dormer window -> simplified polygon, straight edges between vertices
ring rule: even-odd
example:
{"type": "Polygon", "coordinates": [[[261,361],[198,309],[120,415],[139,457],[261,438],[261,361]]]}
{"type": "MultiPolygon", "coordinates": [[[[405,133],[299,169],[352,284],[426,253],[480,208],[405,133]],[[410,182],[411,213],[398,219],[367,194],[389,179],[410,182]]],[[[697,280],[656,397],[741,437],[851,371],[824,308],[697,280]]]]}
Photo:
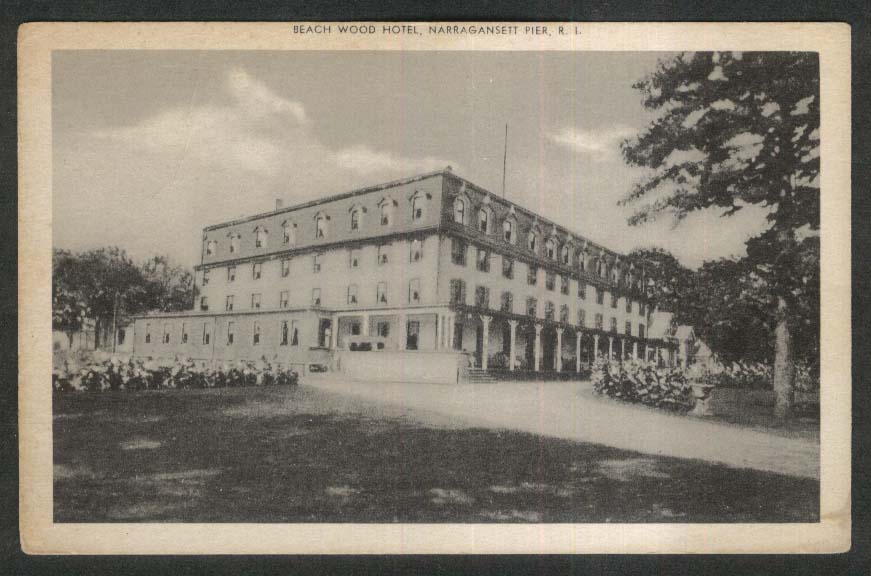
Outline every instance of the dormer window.
{"type": "Polygon", "coordinates": [[[255,237],[255,248],[263,248],[267,246],[268,242],[268,230],[264,228],[259,227],[254,229],[255,237]]]}
{"type": "Polygon", "coordinates": [[[418,191],[410,198],[412,215],[412,221],[418,221],[423,219],[425,213],[427,201],[431,196],[418,191]]]}
{"type": "Polygon", "coordinates": [[[570,249],[568,245],[564,245],[561,250],[561,263],[564,265],[569,265],[570,257],[570,249]]]}
{"type": "Polygon", "coordinates": [[[206,242],[206,255],[210,256],[217,253],[217,240],[210,240],[206,242]]]}
{"type": "Polygon", "coordinates": [[[229,236],[229,253],[238,253],[239,249],[240,235],[231,233],[229,236]]]}
{"type": "Polygon", "coordinates": [[[553,238],[547,240],[545,247],[545,253],[547,257],[552,260],[556,260],[556,243],[553,238]]]}
{"type": "Polygon", "coordinates": [[[380,222],[381,226],[392,226],[393,222],[393,210],[395,205],[393,200],[388,198],[384,198],[380,204],[380,222]]]}
{"type": "Polygon", "coordinates": [[[360,230],[362,225],[363,216],[365,209],[355,205],[351,207],[350,214],[350,230],[355,231],[360,230]]]}
{"type": "Polygon", "coordinates": [[[478,212],[478,230],[485,234],[489,233],[490,213],[486,208],[481,208],[478,212]]]}
{"type": "Polygon", "coordinates": [[[505,220],[503,223],[503,238],[505,241],[513,244],[515,239],[515,223],[511,220],[505,220]]]}
{"type": "Polygon", "coordinates": [[[527,239],[527,249],[533,253],[537,253],[538,249],[538,236],[537,231],[533,228],[529,233],[527,239]]]}
{"type": "Polygon", "coordinates": [[[320,212],[315,215],[315,235],[316,239],[326,238],[327,233],[327,227],[328,217],[320,212]]]}
{"type": "Polygon", "coordinates": [[[454,209],[453,215],[454,219],[454,222],[463,225],[465,224],[466,212],[466,203],[464,199],[458,197],[454,201],[453,207],[454,209]]]}
{"type": "Polygon", "coordinates": [[[283,243],[286,245],[291,245],[295,244],[295,238],[296,224],[290,221],[286,221],[282,224],[283,232],[283,243]]]}

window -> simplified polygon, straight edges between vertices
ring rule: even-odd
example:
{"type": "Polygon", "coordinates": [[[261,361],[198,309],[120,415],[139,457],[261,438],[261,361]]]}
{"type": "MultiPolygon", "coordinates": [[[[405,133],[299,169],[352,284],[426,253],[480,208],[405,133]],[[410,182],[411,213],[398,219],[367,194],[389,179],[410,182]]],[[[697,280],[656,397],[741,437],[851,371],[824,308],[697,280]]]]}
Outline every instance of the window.
{"type": "Polygon", "coordinates": [[[638,328],[638,336],[641,338],[645,338],[645,326],[643,323],[639,323],[638,328]]]}
{"type": "Polygon", "coordinates": [[[639,314],[643,316],[646,316],[646,310],[647,308],[645,304],[643,303],[639,303],[639,314]]]}
{"type": "Polygon", "coordinates": [[[526,312],[528,316],[532,317],[536,317],[537,313],[537,299],[530,297],[526,301],[526,312]]]}
{"type": "Polygon", "coordinates": [[[505,241],[513,244],[515,239],[515,225],[513,221],[506,219],[503,223],[503,238],[505,241]]]}
{"type": "Polygon", "coordinates": [[[378,282],[376,289],[376,301],[380,304],[388,304],[387,293],[387,287],[385,282],[378,282]]]}
{"type": "Polygon", "coordinates": [[[350,230],[355,231],[360,229],[361,215],[361,210],[358,208],[356,208],[351,211],[350,216],[350,230]]]}
{"type": "Polygon", "coordinates": [[[227,345],[231,345],[234,343],[235,323],[236,322],[230,321],[227,326],[227,345]]]}
{"type": "Polygon", "coordinates": [[[569,322],[569,307],[564,304],[560,306],[559,322],[566,324],[570,323],[569,322]]]}
{"type": "Polygon", "coordinates": [[[281,321],[280,338],[280,346],[287,346],[288,344],[289,329],[288,328],[288,321],[284,320],[286,321],[281,321]]]}
{"type": "Polygon", "coordinates": [[[490,272],[490,258],[489,251],[479,247],[477,251],[477,255],[476,266],[477,270],[483,272],[490,272]]]}
{"type": "Polygon", "coordinates": [[[377,336],[384,338],[388,338],[390,331],[390,322],[386,321],[378,321],[376,324],[376,332],[377,336]]]}
{"type": "Polygon", "coordinates": [[[420,330],[420,321],[408,321],[406,327],[406,350],[417,350],[420,330]]]}
{"type": "Polygon", "coordinates": [[[350,324],[350,334],[353,336],[357,336],[361,334],[361,324],[358,322],[354,322],[350,324]]]}
{"type": "Polygon", "coordinates": [[[283,309],[288,307],[289,301],[289,290],[285,290],[280,292],[279,307],[283,309]]]}
{"type": "Polygon", "coordinates": [[[578,298],[582,299],[586,299],[586,283],[582,281],[578,280],[578,287],[577,292],[578,298]]]}
{"type": "Polygon", "coordinates": [[[485,208],[481,208],[478,212],[478,230],[481,232],[486,234],[489,233],[489,228],[490,216],[489,211],[485,208]]]}
{"type": "Polygon", "coordinates": [[[450,300],[451,304],[465,304],[466,300],[466,288],[464,280],[452,279],[450,282],[450,300]]]}
{"type": "Polygon", "coordinates": [[[529,263],[527,271],[527,284],[531,286],[536,286],[537,282],[538,267],[529,263]]]}
{"type": "Polygon", "coordinates": [[[454,222],[460,224],[465,224],[466,203],[463,199],[458,197],[454,200],[453,209],[453,214],[454,222]]]}
{"type": "Polygon", "coordinates": [[[561,280],[561,293],[565,295],[569,295],[569,278],[562,275],[561,280]]]}
{"type": "Polygon", "coordinates": [[[420,288],[420,279],[414,278],[409,281],[408,303],[419,303],[421,299],[420,288]]]}
{"type": "Polygon", "coordinates": [[[227,311],[231,311],[233,310],[234,302],[234,296],[232,295],[227,295],[225,301],[225,310],[227,311]]]}
{"type": "Polygon", "coordinates": [[[255,229],[255,248],[261,248],[266,247],[268,243],[268,230],[259,227],[255,229]]]}
{"type": "Polygon", "coordinates": [[[424,214],[424,203],[425,205],[424,196],[418,192],[411,198],[412,220],[417,221],[422,219],[424,214]]]}
{"type": "Polygon", "coordinates": [[[210,328],[208,324],[204,322],[203,324],[202,339],[202,344],[206,345],[210,344],[210,328]]]}
{"type": "Polygon", "coordinates": [[[261,294],[259,293],[253,293],[251,299],[251,308],[254,309],[259,309],[261,306],[261,294]]]}
{"type": "Polygon", "coordinates": [[[206,242],[206,255],[212,255],[216,254],[217,250],[217,242],[214,240],[210,240],[206,242]]]}
{"type": "Polygon", "coordinates": [[[569,265],[570,259],[570,249],[568,245],[564,245],[561,250],[561,255],[560,260],[563,265],[569,265]]]}
{"type": "Polygon", "coordinates": [[[619,281],[619,271],[617,266],[616,265],[612,267],[611,272],[611,279],[612,283],[617,284],[619,281]]]}
{"type": "Polygon", "coordinates": [[[557,257],[556,252],[556,243],[554,239],[551,238],[546,241],[545,246],[545,254],[547,258],[555,261],[557,257]]]}
{"type": "Polygon", "coordinates": [[[316,239],[325,238],[327,233],[327,218],[323,213],[318,213],[315,217],[315,235],[316,239]]]}
{"type": "Polygon", "coordinates": [[[237,253],[239,250],[239,246],[240,236],[237,234],[231,234],[229,238],[230,238],[230,242],[229,249],[230,253],[237,253]]]}
{"type": "Polygon", "coordinates": [[[150,343],[151,341],[151,327],[150,323],[146,323],[145,343],[150,343]]]}
{"type": "Polygon", "coordinates": [[[314,288],[312,291],[312,305],[315,306],[320,306],[321,304],[321,292],[320,288],[314,288]]]}
{"type": "Polygon", "coordinates": [[[379,245],[378,248],[378,257],[377,255],[379,265],[387,264],[389,261],[389,245],[379,245]]]}
{"type": "Polygon", "coordinates": [[[632,309],[632,303],[631,299],[627,297],[626,300],[625,305],[625,309],[626,313],[630,313],[631,315],[632,309]]]}
{"type": "Polygon", "coordinates": [[[513,313],[513,297],[512,293],[507,291],[502,291],[501,298],[500,309],[502,312],[513,313]]]}
{"type": "Polygon", "coordinates": [[[200,310],[203,311],[208,311],[209,308],[208,303],[208,299],[205,295],[200,298],[200,310]]]}
{"type": "Polygon", "coordinates": [[[553,322],[555,315],[555,308],[554,303],[550,301],[545,301],[545,319],[553,322]]]}
{"type": "Polygon", "coordinates": [[[360,264],[361,256],[361,249],[351,249],[349,253],[349,264],[350,268],[358,268],[360,264]]]}
{"type": "Polygon", "coordinates": [[[420,239],[413,239],[410,244],[410,262],[419,262],[422,258],[422,243],[420,239]]]}
{"type": "Polygon", "coordinates": [[[618,295],[615,293],[611,293],[611,308],[616,309],[618,306],[618,295]]]}
{"type": "Polygon", "coordinates": [[[614,333],[618,332],[617,331],[617,320],[615,317],[611,317],[610,320],[610,331],[614,333]]]}
{"type": "Polygon", "coordinates": [[[252,267],[252,276],[254,280],[258,280],[261,278],[262,274],[262,263],[257,262],[259,263],[254,263],[252,267]]]}
{"type": "Polygon", "coordinates": [[[537,252],[538,244],[537,235],[534,230],[529,232],[527,239],[527,249],[533,252],[537,252]]]}
{"type": "Polygon", "coordinates": [[[583,251],[579,254],[578,265],[581,272],[585,272],[586,270],[586,263],[587,255],[586,251],[583,251]]]}
{"type": "Polygon", "coordinates": [[[204,269],[202,275],[202,286],[204,286],[208,285],[209,281],[209,269],[204,269]]]}
{"type": "Polygon", "coordinates": [[[170,325],[168,324],[164,324],[163,329],[163,343],[167,345],[170,341],[170,325]]]}
{"type": "Polygon", "coordinates": [[[604,292],[601,287],[596,287],[596,301],[598,305],[603,305],[604,303],[604,292]]]}
{"type": "Polygon", "coordinates": [[[577,322],[578,326],[583,327],[585,327],[586,321],[586,311],[583,309],[578,309],[577,316],[577,322]]]}
{"type": "Polygon", "coordinates": [[[599,330],[602,330],[603,326],[603,315],[600,313],[596,313],[595,318],[595,328],[599,330]]]}
{"type": "Polygon", "coordinates": [[[392,201],[386,199],[381,202],[380,208],[380,222],[382,226],[391,226],[393,222],[393,207],[394,205],[392,201]]]}
{"type": "Polygon", "coordinates": [[[313,257],[313,273],[317,273],[321,271],[321,255],[319,254],[314,254],[313,257]]]}
{"type": "Polygon", "coordinates": [[[283,241],[285,245],[291,245],[295,244],[295,236],[296,224],[289,221],[285,221],[282,225],[283,231],[283,241]]]}
{"type": "Polygon", "coordinates": [[[508,279],[513,279],[514,275],[514,260],[511,258],[503,255],[502,260],[502,276],[508,279]]]}
{"type": "Polygon", "coordinates": [[[347,294],[347,302],[350,306],[358,303],[358,288],[356,284],[348,285],[347,294]]]}
{"type": "Polygon", "coordinates": [[[290,260],[288,259],[282,259],[281,262],[281,273],[282,277],[286,277],[289,276],[290,270],[290,260]]]}
{"type": "Polygon", "coordinates": [[[228,283],[231,283],[235,281],[236,271],[236,267],[234,266],[228,266],[227,271],[227,279],[228,283]]]}
{"type": "Polygon", "coordinates": [[[253,325],[253,333],[252,344],[256,346],[260,344],[260,323],[255,321],[253,325]]]}
{"type": "Polygon", "coordinates": [[[464,240],[457,238],[452,238],[451,243],[451,257],[453,264],[464,266],[466,265],[466,258],[467,246],[464,240]]]}
{"type": "Polygon", "coordinates": [[[630,336],[631,336],[632,332],[632,324],[630,321],[626,321],[625,324],[624,331],[625,335],[630,336]]]}
{"type": "Polygon", "coordinates": [[[291,346],[299,346],[299,321],[293,320],[291,323],[291,346]]]}
{"type": "Polygon", "coordinates": [[[555,273],[550,271],[546,271],[546,286],[545,284],[547,290],[551,291],[555,290],[556,277],[555,273]]]}
{"type": "Polygon", "coordinates": [[[482,308],[489,308],[489,288],[482,286],[477,286],[475,292],[475,306],[482,308]]]}

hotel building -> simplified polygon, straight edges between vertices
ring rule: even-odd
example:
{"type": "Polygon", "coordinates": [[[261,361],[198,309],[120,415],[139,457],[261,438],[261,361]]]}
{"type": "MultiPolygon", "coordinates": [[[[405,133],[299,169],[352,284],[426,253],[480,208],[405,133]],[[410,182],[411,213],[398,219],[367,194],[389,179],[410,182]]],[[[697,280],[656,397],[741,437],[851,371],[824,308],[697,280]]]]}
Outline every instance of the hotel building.
{"type": "Polygon", "coordinates": [[[672,354],[672,343],[646,338],[649,310],[644,269],[637,263],[461,178],[448,169],[358,190],[290,207],[277,206],[273,211],[206,227],[203,232],[201,263],[196,267],[197,299],[194,311],[135,317],[133,349],[136,356],[166,357],[179,356],[217,362],[262,358],[306,368],[334,366],[336,353],[347,349],[349,340],[375,336],[389,351],[466,351],[476,367],[485,370],[576,371],[597,356],[664,358],[672,354]]]}

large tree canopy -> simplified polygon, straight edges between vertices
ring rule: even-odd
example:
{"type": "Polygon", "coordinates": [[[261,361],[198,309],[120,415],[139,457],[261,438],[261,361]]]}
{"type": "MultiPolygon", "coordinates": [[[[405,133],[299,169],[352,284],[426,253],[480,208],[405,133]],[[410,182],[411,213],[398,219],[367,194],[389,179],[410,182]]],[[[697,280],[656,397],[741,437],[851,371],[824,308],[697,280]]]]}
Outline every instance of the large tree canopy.
{"type": "Polygon", "coordinates": [[[808,330],[808,306],[819,299],[818,244],[815,236],[819,228],[819,65],[816,53],[767,52],[751,53],[684,53],[660,62],[655,72],[634,85],[643,94],[643,105],[658,115],[640,134],[622,144],[623,155],[628,164],[648,168],[648,175],[631,190],[621,203],[641,205],[630,219],[631,224],[643,223],[669,213],[679,222],[695,210],[717,209],[726,217],[750,205],[766,209],[769,227],[747,242],[747,258],[731,267],[721,263],[716,273],[728,272],[736,288],[752,286],[754,297],[774,317],[775,387],[778,396],[777,413],[783,416],[788,411],[794,374],[794,334],[801,326],[808,330]]]}

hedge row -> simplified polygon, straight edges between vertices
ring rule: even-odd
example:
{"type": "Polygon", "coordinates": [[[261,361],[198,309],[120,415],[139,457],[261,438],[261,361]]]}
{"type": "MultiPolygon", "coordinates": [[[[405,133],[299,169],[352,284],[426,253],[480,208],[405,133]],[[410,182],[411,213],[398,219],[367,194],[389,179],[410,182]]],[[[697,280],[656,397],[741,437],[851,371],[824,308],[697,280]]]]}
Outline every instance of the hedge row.
{"type": "Polygon", "coordinates": [[[197,364],[190,360],[177,360],[169,364],[160,364],[152,360],[110,358],[103,361],[96,361],[77,368],[71,368],[67,365],[53,372],[53,389],[58,392],[75,391],[89,391],[93,392],[123,390],[196,389],[253,386],[292,386],[298,383],[298,373],[264,361],[256,362],[242,361],[213,368],[197,364]]]}
{"type": "Polygon", "coordinates": [[[622,362],[610,362],[606,359],[599,359],[594,363],[591,376],[594,389],[597,393],[625,401],[637,403],[677,412],[686,412],[694,407],[695,401],[691,384],[684,369],[678,366],[657,367],[655,363],[637,360],[622,362]]]}

